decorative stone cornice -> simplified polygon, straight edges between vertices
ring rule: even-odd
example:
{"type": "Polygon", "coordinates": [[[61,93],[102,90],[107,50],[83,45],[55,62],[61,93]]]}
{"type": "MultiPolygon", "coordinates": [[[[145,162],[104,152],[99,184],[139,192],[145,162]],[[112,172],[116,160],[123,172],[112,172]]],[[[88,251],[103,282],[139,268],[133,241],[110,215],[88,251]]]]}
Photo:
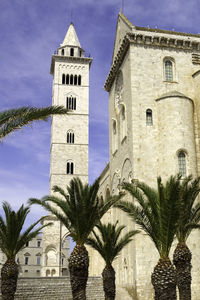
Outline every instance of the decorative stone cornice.
{"type": "Polygon", "coordinates": [[[54,73],[54,69],[55,61],[64,62],[78,62],[89,63],[90,66],[91,64],[93,59],[89,57],[84,57],[68,56],[55,55],[57,54],[53,55],[51,61],[50,74],[53,74],[54,73]]]}
{"type": "MultiPolygon", "coordinates": [[[[144,34],[140,32],[136,33],[127,33],[124,37],[120,47],[113,61],[110,71],[108,75],[104,86],[105,90],[109,92],[115,79],[115,77],[119,69],[129,47],[130,43],[143,46],[147,46],[165,48],[170,48],[191,51],[200,51],[200,41],[192,39],[192,35],[190,39],[185,39],[177,38],[173,36],[172,37],[168,36],[153,35],[149,35],[145,32],[144,34]]],[[[192,62],[196,64],[200,64],[200,54],[193,54],[192,62]]],[[[197,38],[200,38],[200,35],[193,35],[197,38]]],[[[175,32],[169,32],[173,35],[175,32]]],[[[159,31],[155,33],[160,33],[159,31]]],[[[185,35],[182,37],[186,37],[185,35]]]]}

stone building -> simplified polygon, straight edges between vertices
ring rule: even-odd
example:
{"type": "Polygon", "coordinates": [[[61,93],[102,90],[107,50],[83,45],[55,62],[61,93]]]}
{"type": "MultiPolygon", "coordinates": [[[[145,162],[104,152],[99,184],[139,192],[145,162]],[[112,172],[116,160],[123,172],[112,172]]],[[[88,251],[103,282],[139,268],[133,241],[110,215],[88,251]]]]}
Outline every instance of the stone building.
{"type": "MultiPolygon", "coordinates": [[[[118,194],[120,190],[120,184],[124,181],[133,182],[137,180],[143,181],[152,186],[156,186],[156,177],[160,175],[165,180],[171,175],[180,172],[183,176],[191,174],[195,176],[200,175],[200,92],[200,34],[191,34],[134,26],[121,12],[118,16],[111,68],[105,83],[105,89],[109,94],[109,163],[100,175],[101,180],[100,195],[104,196],[118,194]]],[[[143,234],[139,234],[134,239],[123,251],[116,261],[115,266],[118,288],[128,286],[132,288],[138,300],[153,299],[153,291],[151,283],[151,274],[158,259],[158,255],[152,242],[143,234]]],[[[192,266],[192,300],[198,300],[200,292],[200,273],[199,258],[200,232],[195,232],[190,238],[188,243],[193,255],[192,266]]],[[[116,209],[113,209],[104,217],[104,221],[115,221],[119,219],[119,223],[127,225],[128,230],[136,227],[124,213],[116,209]]],[[[100,275],[102,271],[103,261],[92,249],[90,255],[90,275],[100,275]]]]}
{"type": "MultiPolygon", "coordinates": [[[[200,156],[199,145],[200,107],[198,102],[200,93],[200,35],[183,33],[135,26],[120,12],[117,22],[111,69],[105,83],[105,89],[109,94],[109,162],[101,174],[100,196],[106,197],[120,192],[120,184],[124,181],[133,182],[137,180],[145,181],[149,185],[155,186],[158,174],[165,180],[171,175],[179,172],[184,176],[189,174],[200,175],[200,156]]],[[[53,90],[52,103],[63,105],[71,110],[68,116],[53,117],[52,124],[50,186],[50,191],[53,185],[57,184],[65,189],[72,177],[78,176],[86,183],[88,179],[88,138],[89,70],[92,60],[84,55],[84,51],[81,47],[73,25],[71,24],[64,40],[56,54],[52,56],[51,73],[53,77],[53,90]]],[[[127,246],[115,262],[118,289],[128,286],[132,288],[138,300],[153,300],[153,291],[150,279],[153,268],[157,262],[158,256],[154,246],[147,236],[140,234],[135,237],[133,242],[127,246]]],[[[50,216],[54,221],[54,227],[44,229],[42,270],[41,275],[46,276],[49,271],[55,270],[56,276],[61,274],[60,264],[61,258],[59,249],[63,237],[67,236],[66,230],[57,220],[50,216]],[[45,260],[46,255],[49,259],[45,260]]],[[[193,253],[192,286],[193,300],[198,300],[200,289],[200,280],[199,253],[197,245],[200,245],[200,232],[194,232],[188,243],[193,253]]],[[[116,209],[111,209],[104,218],[104,221],[117,221],[132,229],[136,227],[125,214],[116,209]]],[[[99,276],[103,268],[103,262],[96,252],[90,249],[90,276],[99,276]]]]}
{"type": "MultiPolygon", "coordinates": [[[[26,245],[17,255],[16,258],[16,262],[18,263],[19,267],[19,276],[22,277],[37,277],[41,276],[41,270],[42,266],[43,256],[46,253],[43,253],[43,235],[39,235],[35,238],[34,238],[29,242],[26,245]]],[[[69,274],[68,268],[69,248],[69,239],[67,236],[63,241],[61,247],[61,262],[60,260],[61,275],[65,276],[69,274]]],[[[47,269],[46,276],[55,276],[56,274],[52,263],[52,269],[47,269]]],[[[4,264],[6,260],[6,256],[0,251],[0,269],[3,264],[4,264]]],[[[44,261],[51,260],[51,253],[50,250],[47,257],[47,254],[44,258],[44,261]]]]}
{"type": "MultiPolygon", "coordinates": [[[[62,105],[70,110],[67,116],[53,116],[52,121],[51,148],[50,177],[50,192],[52,195],[52,186],[57,185],[65,190],[67,186],[73,177],[79,177],[84,183],[88,182],[88,142],[89,120],[89,70],[91,65],[92,59],[85,56],[85,51],[81,46],[73,24],[71,23],[63,42],[52,57],[50,73],[53,75],[53,86],[52,105],[62,105]]],[[[44,228],[43,233],[43,255],[41,275],[46,276],[48,272],[54,270],[57,277],[61,275],[61,267],[60,245],[67,234],[66,228],[54,217],[48,216],[53,222],[53,226],[44,228]],[[47,260],[43,259],[46,256],[50,258],[47,260]]]]}

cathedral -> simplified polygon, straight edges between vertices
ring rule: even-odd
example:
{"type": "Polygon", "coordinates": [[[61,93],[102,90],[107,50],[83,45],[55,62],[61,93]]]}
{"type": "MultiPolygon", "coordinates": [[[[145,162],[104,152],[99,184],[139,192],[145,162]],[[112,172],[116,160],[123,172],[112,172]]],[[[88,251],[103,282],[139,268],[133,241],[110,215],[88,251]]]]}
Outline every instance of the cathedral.
{"type": "MultiPolygon", "coordinates": [[[[138,180],[143,181],[150,185],[155,187],[157,175],[166,180],[170,175],[180,173],[184,176],[191,174],[195,176],[200,176],[200,35],[134,26],[122,13],[118,14],[111,68],[104,85],[105,90],[109,93],[109,162],[100,175],[100,194],[103,198],[120,193],[120,184],[124,181],[133,182],[138,180]]],[[[55,184],[64,188],[74,176],[79,176],[84,183],[88,181],[89,76],[92,59],[85,56],[84,50],[81,46],[73,24],[70,25],[63,42],[52,57],[51,70],[53,77],[53,90],[52,101],[53,105],[62,105],[71,110],[67,116],[53,116],[52,123],[51,148],[50,191],[55,184]]],[[[131,288],[137,300],[153,300],[153,291],[151,283],[151,273],[158,260],[158,255],[154,246],[149,238],[140,232],[122,252],[115,262],[117,289],[131,288]]],[[[43,234],[43,258],[41,275],[46,276],[54,270],[56,276],[62,275],[61,252],[62,243],[68,233],[58,221],[54,218],[54,227],[45,228],[43,234]]],[[[193,300],[199,300],[200,288],[200,269],[199,265],[200,253],[200,232],[194,232],[188,242],[190,248],[193,254],[192,285],[193,300]]],[[[136,227],[123,212],[112,208],[104,217],[104,221],[114,222],[118,219],[120,224],[125,224],[129,230],[136,227]]],[[[103,268],[103,262],[96,252],[89,249],[90,261],[89,276],[99,276],[103,268]]]]}

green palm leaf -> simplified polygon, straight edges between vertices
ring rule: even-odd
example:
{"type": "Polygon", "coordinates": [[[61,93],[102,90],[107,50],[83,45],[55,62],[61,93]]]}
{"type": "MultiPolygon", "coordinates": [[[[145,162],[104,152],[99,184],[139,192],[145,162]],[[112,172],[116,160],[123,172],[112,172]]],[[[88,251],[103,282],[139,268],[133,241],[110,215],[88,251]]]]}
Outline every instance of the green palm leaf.
{"type": "Polygon", "coordinates": [[[30,207],[24,207],[23,204],[17,212],[13,211],[11,207],[7,202],[3,202],[3,209],[5,216],[5,222],[1,215],[0,218],[0,247],[3,253],[6,255],[7,259],[15,259],[16,254],[24,247],[26,243],[30,241],[40,233],[42,228],[50,225],[52,223],[49,223],[34,230],[35,227],[43,218],[40,219],[36,222],[30,226],[22,233],[23,226],[27,216],[30,211],[30,207]]]}
{"type": "Polygon", "coordinates": [[[47,121],[48,118],[52,115],[62,115],[67,113],[67,109],[61,106],[51,106],[49,107],[40,108],[30,107],[22,107],[17,109],[13,109],[7,110],[0,112],[0,140],[13,131],[21,129],[22,127],[30,124],[34,121],[41,121],[39,120],[47,121]]]}
{"type": "Polygon", "coordinates": [[[103,201],[98,197],[99,183],[97,179],[93,185],[83,184],[79,178],[75,178],[71,180],[70,184],[67,188],[67,193],[61,188],[57,186],[53,186],[53,191],[57,193],[62,197],[55,196],[55,195],[43,197],[41,200],[37,199],[29,199],[29,204],[37,204],[42,206],[48,211],[55,215],[64,225],[68,230],[71,236],[75,242],[79,245],[83,245],[96,224],[97,224],[103,215],[107,212],[109,208],[121,198],[121,196],[110,197],[110,198],[103,201]]]}
{"type": "Polygon", "coordinates": [[[142,182],[139,182],[135,185],[129,183],[125,183],[122,185],[123,189],[129,192],[133,198],[133,202],[121,201],[117,202],[115,206],[121,209],[129,215],[145,232],[151,239],[155,245],[159,253],[162,258],[167,258],[173,241],[176,230],[177,224],[178,212],[179,214],[178,205],[178,199],[180,190],[181,180],[181,176],[177,175],[178,176],[171,176],[164,186],[160,177],[158,177],[157,182],[157,189],[154,189],[142,182]]]}
{"type": "Polygon", "coordinates": [[[120,236],[125,226],[118,226],[118,221],[114,224],[109,223],[107,224],[102,224],[101,222],[95,227],[98,229],[98,233],[94,230],[92,231],[92,235],[87,239],[86,243],[96,250],[97,250],[104,260],[107,266],[113,265],[112,264],[112,263],[117,257],[121,251],[128,243],[132,241],[132,237],[138,233],[140,232],[137,230],[135,230],[127,232],[124,236],[120,238],[120,236]]]}

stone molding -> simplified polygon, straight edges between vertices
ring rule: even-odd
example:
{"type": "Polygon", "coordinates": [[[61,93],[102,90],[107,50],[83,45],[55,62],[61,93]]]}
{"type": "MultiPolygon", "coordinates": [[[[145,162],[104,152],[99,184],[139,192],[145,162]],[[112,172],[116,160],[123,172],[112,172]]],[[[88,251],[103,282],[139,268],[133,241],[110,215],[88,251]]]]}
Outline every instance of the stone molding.
{"type": "MultiPolygon", "coordinates": [[[[195,40],[189,40],[178,38],[155,35],[156,36],[146,34],[138,33],[127,33],[124,37],[120,47],[115,57],[109,73],[107,77],[106,81],[104,85],[105,90],[109,92],[121,65],[126,54],[130,44],[163,48],[168,48],[184,50],[191,51],[200,51],[200,43],[195,40]]],[[[196,54],[192,53],[192,64],[200,64],[200,54],[196,54]]]]}

